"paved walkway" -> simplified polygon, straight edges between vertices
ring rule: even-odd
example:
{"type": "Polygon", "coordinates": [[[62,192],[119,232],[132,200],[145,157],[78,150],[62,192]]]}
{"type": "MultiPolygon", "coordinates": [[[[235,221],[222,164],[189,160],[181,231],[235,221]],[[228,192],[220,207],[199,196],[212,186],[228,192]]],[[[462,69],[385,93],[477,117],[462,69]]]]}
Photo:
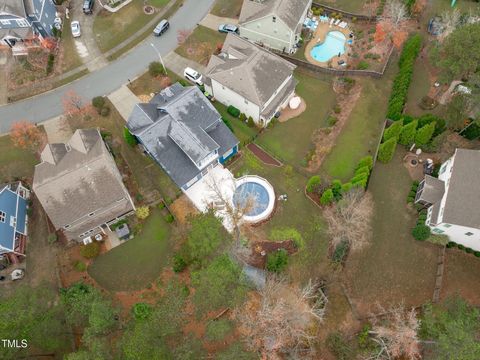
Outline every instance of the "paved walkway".
{"type": "Polygon", "coordinates": [[[218,28],[220,24],[229,24],[238,25],[238,19],[233,18],[221,17],[209,13],[204,17],[200,23],[200,25],[210,28],[218,32],[218,28]]]}
{"type": "Polygon", "coordinates": [[[199,72],[204,74],[206,70],[206,67],[194,61],[178,55],[175,51],[172,51],[164,57],[164,61],[167,68],[172,71],[179,76],[183,78],[184,76],[183,72],[186,67],[190,67],[194,69],[199,72]]]}
{"type": "Polygon", "coordinates": [[[135,105],[141,101],[126,85],[122,85],[120,88],[108,95],[109,99],[126,122],[127,121],[135,105]]]}

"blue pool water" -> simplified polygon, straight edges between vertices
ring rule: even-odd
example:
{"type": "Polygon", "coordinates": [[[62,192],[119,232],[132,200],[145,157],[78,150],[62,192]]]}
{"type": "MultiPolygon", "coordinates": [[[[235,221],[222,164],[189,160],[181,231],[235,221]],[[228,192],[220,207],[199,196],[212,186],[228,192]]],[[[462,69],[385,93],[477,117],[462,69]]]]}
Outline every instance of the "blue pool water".
{"type": "Polygon", "coordinates": [[[327,62],[332,58],[341,54],[345,53],[345,48],[346,36],[342,32],[338,31],[330,31],[326,36],[325,42],[314,46],[311,50],[311,56],[316,60],[320,62],[327,62]]]}
{"type": "Polygon", "coordinates": [[[233,199],[235,205],[241,208],[253,206],[246,211],[245,215],[250,216],[255,216],[260,214],[266,210],[268,206],[269,202],[269,196],[267,191],[264,186],[254,182],[246,182],[237,187],[234,194],[233,199]]]}

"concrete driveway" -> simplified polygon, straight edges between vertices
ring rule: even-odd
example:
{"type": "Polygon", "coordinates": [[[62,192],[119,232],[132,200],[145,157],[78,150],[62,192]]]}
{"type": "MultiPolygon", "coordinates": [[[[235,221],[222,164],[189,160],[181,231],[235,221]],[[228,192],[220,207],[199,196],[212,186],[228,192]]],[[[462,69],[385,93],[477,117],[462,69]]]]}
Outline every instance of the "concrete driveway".
{"type": "Polygon", "coordinates": [[[149,63],[158,59],[158,55],[149,43],[153,43],[162,54],[167,54],[177,47],[177,31],[181,29],[193,29],[200,20],[209,12],[214,0],[186,0],[184,4],[170,20],[171,25],[169,31],[159,38],[149,37],[125,55],[106,66],[87,75],[82,78],[64,86],[43,94],[11,104],[0,107],[0,133],[8,132],[12,123],[22,119],[35,123],[39,123],[63,114],[62,98],[66,92],[72,90],[86,99],[109,94],[132,79],[142,74],[147,68],[149,63]]]}

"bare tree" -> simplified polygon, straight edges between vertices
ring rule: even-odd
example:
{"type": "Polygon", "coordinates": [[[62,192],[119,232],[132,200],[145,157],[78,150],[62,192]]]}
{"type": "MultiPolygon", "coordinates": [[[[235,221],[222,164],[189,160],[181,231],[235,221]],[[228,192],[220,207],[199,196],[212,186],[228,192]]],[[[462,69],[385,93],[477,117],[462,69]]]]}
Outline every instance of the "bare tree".
{"type": "Polygon", "coordinates": [[[386,315],[380,320],[378,316],[373,318],[373,327],[370,333],[373,337],[373,339],[379,346],[379,351],[368,359],[387,359],[389,360],[401,357],[411,360],[420,359],[420,342],[417,335],[420,326],[420,322],[417,318],[415,309],[406,310],[404,304],[397,304],[386,310],[378,304],[381,313],[386,315]]]}
{"type": "Polygon", "coordinates": [[[336,247],[339,244],[344,241],[348,242],[349,246],[352,250],[357,250],[362,248],[368,244],[371,231],[371,221],[373,213],[373,200],[371,194],[365,192],[361,189],[354,189],[343,195],[343,197],[335,206],[324,209],[324,216],[328,224],[328,233],[331,239],[332,247],[336,247]]]}
{"type": "Polygon", "coordinates": [[[442,19],[443,31],[439,37],[440,40],[442,41],[448,37],[460,24],[461,18],[461,14],[457,7],[451,11],[446,11],[441,15],[442,19]]]}
{"type": "Polygon", "coordinates": [[[272,359],[281,358],[281,354],[288,354],[293,358],[308,358],[314,351],[312,344],[316,337],[315,329],[324,319],[325,309],[328,299],[318,285],[310,280],[304,288],[289,286],[283,278],[271,277],[267,279],[265,287],[261,290],[258,297],[248,302],[244,308],[236,309],[235,314],[241,325],[241,330],[245,333],[248,347],[253,350],[261,352],[266,358],[272,359]]]}
{"type": "Polygon", "coordinates": [[[403,1],[399,0],[388,0],[384,8],[384,11],[380,21],[390,24],[393,29],[396,29],[404,23],[408,18],[408,12],[406,7],[403,1]]]}

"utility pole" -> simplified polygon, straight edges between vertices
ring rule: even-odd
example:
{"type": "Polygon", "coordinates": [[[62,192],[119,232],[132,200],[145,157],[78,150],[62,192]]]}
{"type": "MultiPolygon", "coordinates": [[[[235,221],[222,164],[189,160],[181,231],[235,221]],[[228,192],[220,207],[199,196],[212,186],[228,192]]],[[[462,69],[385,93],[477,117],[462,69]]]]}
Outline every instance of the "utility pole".
{"type": "Polygon", "coordinates": [[[166,75],[168,75],[167,72],[165,65],[163,61],[163,59],[159,51],[153,43],[150,43],[150,44],[152,47],[157,53],[159,57],[161,63],[163,67],[165,74],[166,75]]]}

